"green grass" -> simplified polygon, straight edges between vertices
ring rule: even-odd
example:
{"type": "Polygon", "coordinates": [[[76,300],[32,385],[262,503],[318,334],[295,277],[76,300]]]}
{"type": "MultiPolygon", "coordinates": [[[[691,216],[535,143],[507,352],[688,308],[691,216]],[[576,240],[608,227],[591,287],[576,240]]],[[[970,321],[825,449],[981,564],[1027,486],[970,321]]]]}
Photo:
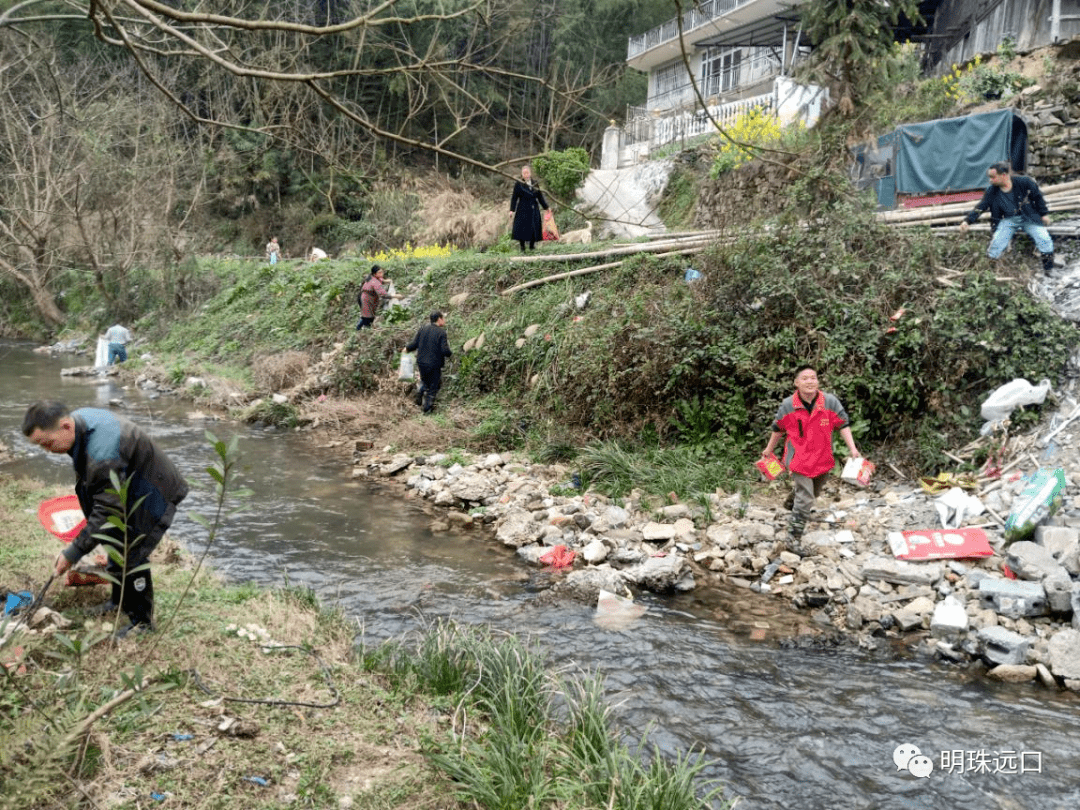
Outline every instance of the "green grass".
{"type": "Polygon", "coordinates": [[[697,810],[733,806],[723,800],[723,786],[701,776],[709,760],[690,752],[670,759],[648,744],[645,736],[634,749],[624,743],[600,679],[552,674],[536,651],[517,638],[440,620],[426,626],[413,647],[395,646],[392,655],[379,657],[383,664],[422,690],[448,695],[455,702],[453,744],[433,742],[428,751],[429,760],[455,783],[461,797],[489,810],[626,807],[632,810],[697,810]]]}

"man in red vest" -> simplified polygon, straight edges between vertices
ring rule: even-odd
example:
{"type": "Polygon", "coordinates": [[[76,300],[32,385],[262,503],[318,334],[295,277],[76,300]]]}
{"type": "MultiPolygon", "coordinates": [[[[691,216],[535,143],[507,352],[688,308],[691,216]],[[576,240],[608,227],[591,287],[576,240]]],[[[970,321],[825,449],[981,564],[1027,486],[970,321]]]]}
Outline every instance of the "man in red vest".
{"type": "Polygon", "coordinates": [[[782,461],[791,474],[793,487],[792,508],[787,545],[789,550],[804,557],[807,553],[800,542],[814,504],[835,464],[832,448],[832,432],[838,428],[852,458],[857,458],[861,455],[855,444],[845,409],[835,396],[820,390],[818,377],[814,367],[804,365],[797,369],[795,376],[795,393],[781,403],[774,421],[771,436],[761,456],[771,456],[781,438],[786,438],[782,461]]]}

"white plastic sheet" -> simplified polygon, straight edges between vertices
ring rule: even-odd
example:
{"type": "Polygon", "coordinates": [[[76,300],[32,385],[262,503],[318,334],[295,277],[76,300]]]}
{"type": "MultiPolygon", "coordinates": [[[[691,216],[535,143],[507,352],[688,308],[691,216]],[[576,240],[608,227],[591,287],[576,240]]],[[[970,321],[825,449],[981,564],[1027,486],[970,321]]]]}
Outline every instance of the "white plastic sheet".
{"type": "Polygon", "coordinates": [[[108,342],[104,337],[99,337],[97,341],[94,365],[96,368],[105,367],[108,363],[108,342]]]}

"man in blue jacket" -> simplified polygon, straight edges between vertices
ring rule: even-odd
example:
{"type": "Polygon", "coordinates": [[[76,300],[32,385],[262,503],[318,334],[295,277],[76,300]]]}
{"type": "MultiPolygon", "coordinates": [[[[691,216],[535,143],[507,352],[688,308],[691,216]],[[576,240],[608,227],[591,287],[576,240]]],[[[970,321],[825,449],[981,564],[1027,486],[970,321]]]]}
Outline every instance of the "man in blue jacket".
{"type": "Polygon", "coordinates": [[[103,409],[85,408],[71,411],[60,401],[40,401],[28,407],[21,430],[31,441],[49,452],[70,454],[76,475],[76,494],[88,523],[56,560],[55,573],[59,577],[101,542],[120,552],[118,561],[109,556],[108,571],[114,580],[111,599],[93,611],[104,614],[121,608],[132,623],[116,633],[117,637],[153,629],[153,584],[147,560],[172,522],[177,506],[189,492],[187,483],[167,455],[133,422],[103,409]],[[110,478],[114,472],[122,486],[126,482],[126,503],[120,498],[110,478]],[[110,522],[111,516],[120,517],[123,529],[110,522]]]}
{"type": "Polygon", "coordinates": [[[445,328],[445,318],[441,312],[436,311],[430,314],[429,323],[423,326],[403,351],[417,351],[416,362],[420,374],[421,385],[415,396],[417,406],[421,405],[424,413],[430,413],[433,409],[436,396],[441,386],[442,369],[445,359],[452,356],[445,328]]]}
{"type": "Polygon", "coordinates": [[[998,259],[1009,245],[1016,230],[1023,230],[1033,239],[1041,255],[1044,272],[1052,271],[1054,249],[1052,240],[1046,228],[1050,223],[1048,207],[1041,191],[1034,180],[1025,176],[1011,174],[1009,162],[996,162],[989,167],[987,175],[991,185],[986,190],[981,200],[960,225],[960,233],[966,233],[970,224],[974,224],[984,211],[990,211],[993,235],[987,253],[991,259],[998,259]]]}

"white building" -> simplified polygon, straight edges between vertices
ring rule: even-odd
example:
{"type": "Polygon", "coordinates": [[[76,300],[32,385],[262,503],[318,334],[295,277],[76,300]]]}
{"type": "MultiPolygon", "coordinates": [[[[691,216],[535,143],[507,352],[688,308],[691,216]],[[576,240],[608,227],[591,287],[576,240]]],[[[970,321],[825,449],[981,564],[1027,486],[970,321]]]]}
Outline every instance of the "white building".
{"type": "Polygon", "coordinates": [[[629,107],[624,127],[611,127],[605,135],[602,168],[616,168],[634,163],[662,148],[714,130],[710,116],[723,126],[730,125],[740,113],[757,106],[776,112],[785,123],[800,117],[811,125],[820,113],[824,90],[799,86],[788,78],[793,64],[810,50],[802,34],[796,10],[805,0],[705,0],[682,15],[629,40],[627,65],[648,74],[648,94],[645,107],[629,107]]]}

